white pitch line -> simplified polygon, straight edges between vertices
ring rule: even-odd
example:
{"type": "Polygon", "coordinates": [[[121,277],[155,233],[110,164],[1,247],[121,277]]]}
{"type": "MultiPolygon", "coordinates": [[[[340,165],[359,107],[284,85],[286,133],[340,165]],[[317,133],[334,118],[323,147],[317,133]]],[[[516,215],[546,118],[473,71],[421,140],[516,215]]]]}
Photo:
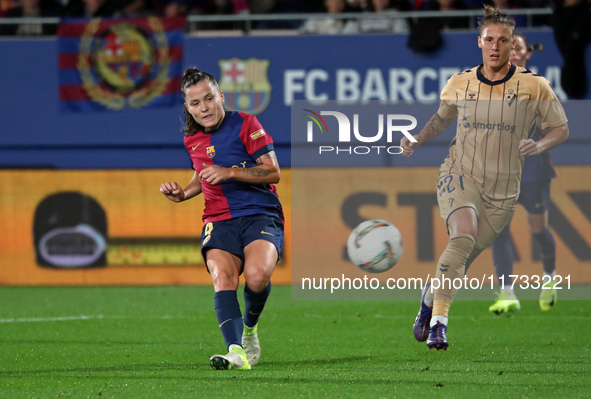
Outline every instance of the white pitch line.
{"type": "MultiPolygon", "coordinates": [[[[0,323],[27,323],[42,322],[65,321],[87,320],[108,319],[130,319],[134,318],[134,317],[111,315],[78,315],[76,316],[48,317],[24,318],[20,318],[0,319],[0,323]]],[[[135,317],[140,319],[184,319],[189,318],[183,315],[163,315],[161,316],[151,316],[135,317]]]]}
{"type": "Polygon", "coordinates": [[[43,322],[60,321],[83,320],[102,319],[105,317],[102,315],[81,315],[77,316],[68,316],[58,317],[36,318],[20,318],[4,319],[0,319],[0,323],[15,323],[38,322],[43,322]]]}

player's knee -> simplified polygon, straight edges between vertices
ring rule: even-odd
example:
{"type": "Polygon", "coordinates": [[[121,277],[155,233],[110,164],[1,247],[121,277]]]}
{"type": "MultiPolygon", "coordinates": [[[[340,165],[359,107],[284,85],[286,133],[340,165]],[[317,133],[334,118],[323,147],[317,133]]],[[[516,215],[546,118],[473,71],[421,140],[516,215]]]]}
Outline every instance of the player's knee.
{"type": "Polygon", "coordinates": [[[244,277],[250,289],[255,292],[262,292],[266,288],[269,283],[271,277],[271,273],[268,273],[265,268],[258,267],[254,268],[245,267],[244,277]]]}
{"type": "Polygon", "coordinates": [[[547,217],[543,214],[528,214],[528,222],[531,233],[534,234],[540,233],[548,228],[548,221],[547,217]]]}
{"type": "Polygon", "coordinates": [[[239,283],[239,276],[238,272],[229,268],[215,268],[210,267],[210,273],[212,277],[214,286],[217,291],[224,290],[236,290],[239,283]]]}
{"type": "Polygon", "coordinates": [[[266,276],[265,274],[261,273],[257,273],[253,275],[246,276],[246,281],[250,289],[255,292],[262,292],[268,285],[270,280],[270,276],[266,276]]]}

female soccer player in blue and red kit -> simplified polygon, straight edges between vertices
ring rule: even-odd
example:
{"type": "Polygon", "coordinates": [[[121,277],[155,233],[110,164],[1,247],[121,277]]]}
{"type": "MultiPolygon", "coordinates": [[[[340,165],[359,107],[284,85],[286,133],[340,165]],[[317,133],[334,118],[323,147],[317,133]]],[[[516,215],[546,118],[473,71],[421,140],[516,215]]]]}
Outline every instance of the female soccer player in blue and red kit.
{"type": "Polygon", "coordinates": [[[249,369],[258,363],[260,356],[260,347],[257,334],[257,323],[271,289],[270,280],[282,248],[284,234],[283,211],[274,185],[280,181],[280,170],[275,153],[272,139],[253,115],[224,109],[224,95],[213,76],[191,67],[184,72],[181,88],[186,120],[184,143],[193,163],[194,175],[184,190],[177,182],[164,182],[159,189],[167,198],[175,202],[182,202],[203,193],[205,204],[201,239],[203,255],[215,289],[214,302],[217,317],[229,354],[211,356],[210,363],[214,369],[249,369]],[[246,282],[244,290],[245,307],[243,319],[237,296],[239,277],[243,272],[246,282]]]}

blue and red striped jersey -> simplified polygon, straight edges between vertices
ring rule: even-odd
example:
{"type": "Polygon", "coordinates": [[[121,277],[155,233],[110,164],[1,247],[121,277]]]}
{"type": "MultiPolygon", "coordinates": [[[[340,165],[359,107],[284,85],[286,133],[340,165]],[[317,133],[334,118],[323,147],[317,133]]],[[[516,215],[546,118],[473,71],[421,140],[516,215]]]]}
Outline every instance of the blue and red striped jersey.
{"type": "MultiPolygon", "coordinates": [[[[274,149],[272,138],[264,129],[255,116],[246,113],[235,111],[228,111],[218,129],[205,132],[200,131],[193,135],[187,135],[184,140],[186,148],[191,158],[193,167],[198,174],[203,168],[203,164],[216,165],[222,167],[247,168],[257,166],[256,159],[274,149]]],[[[214,186],[202,180],[202,190],[205,201],[205,209],[203,215],[204,223],[229,219],[241,216],[257,214],[269,214],[278,216],[283,219],[282,207],[279,201],[275,185],[271,184],[253,184],[228,180],[214,186]]]]}

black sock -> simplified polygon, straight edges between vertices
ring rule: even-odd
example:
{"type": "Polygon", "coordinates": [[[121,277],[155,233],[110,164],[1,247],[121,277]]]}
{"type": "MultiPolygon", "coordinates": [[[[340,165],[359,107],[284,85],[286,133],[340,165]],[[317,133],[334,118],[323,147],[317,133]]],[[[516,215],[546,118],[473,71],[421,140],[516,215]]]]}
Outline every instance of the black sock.
{"type": "Polygon", "coordinates": [[[243,327],[242,322],[242,317],[236,291],[232,290],[217,291],[214,296],[214,301],[216,314],[219,325],[221,331],[227,347],[233,344],[239,345],[241,346],[243,327]]]}
{"type": "Polygon", "coordinates": [[[265,305],[271,290],[271,281],[267,286],[262,292],[258,293],[252,291],[245,283],[244,292],[245,306],[244,319],[244,323],[247,327],[251,328],[256,325],[265,305]]]}
{"type": "Polygon", "coordinates": [[[543,265],[543,269],[546,274],[551,274],[555,271],[556,267],[556,257],[555,242],[554,238],[552,234],[548,228],[539,233],[533,235],[540,251],[543,265]]]}

